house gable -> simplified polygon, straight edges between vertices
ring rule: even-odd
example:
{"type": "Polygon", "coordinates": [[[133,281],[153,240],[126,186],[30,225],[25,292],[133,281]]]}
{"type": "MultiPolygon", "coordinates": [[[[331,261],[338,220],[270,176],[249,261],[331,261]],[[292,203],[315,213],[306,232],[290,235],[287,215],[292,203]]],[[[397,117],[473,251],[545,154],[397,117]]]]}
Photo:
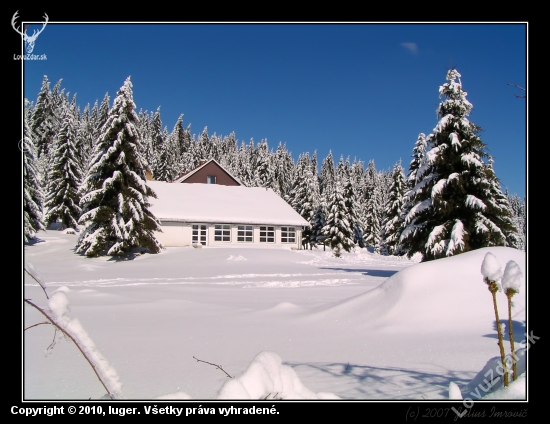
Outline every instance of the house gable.
{"type": "Polygon", "coordinates": [[[233,176],[227,171],[215,160],[211,159],[193,170],[175,179],[173,183],[213,184],[229,186],[241,186],[240,181],[233,176]]]}

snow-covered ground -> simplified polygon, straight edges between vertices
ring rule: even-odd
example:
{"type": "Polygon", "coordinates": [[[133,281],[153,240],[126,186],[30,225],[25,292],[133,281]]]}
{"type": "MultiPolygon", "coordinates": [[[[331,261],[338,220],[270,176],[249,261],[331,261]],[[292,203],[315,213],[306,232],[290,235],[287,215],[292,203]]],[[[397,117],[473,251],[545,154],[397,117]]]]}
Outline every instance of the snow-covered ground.
{"type": "MultiPolygon", "coordinates": [[[[450,382],[457,384],[463,398],[471,398],[489,368],[497,365],[499,354],[492,298],[480,270],[486,254],[490,251],[503,269],[513,259],[525,276],[525,253],[511,248],[484,248],[449,258],[425,263],[373,254],[363,249],[334,258],[329,250],[299,251],[280,249],[170,247],[158,255],[145,254],[123,262],[108,257],[86,258],[73,253],[77,235],[51,230],[38,234],[40,241],[24,248],[25,266],[32,265],[46,283],[50,304],[41,287],[26,274],[23,296],[46,310],[51,309],[68,323],[75,318],[110,370],[112,380],[121,383],[120,396],[126,399],[241,399],[266,397],[288,399],[362,399],[425,400],[448,399],[450,382]]],[[[38,325],[24,331],[24,400],[105,399],[106,391],[72,341],[55,337],[52,325],[38,325]]],[[[513,324],[516,349],[520,349],[526,330],[526,289],[524,280],[513,300],[513,324]]],[[[522,376],[509,389],[491,394],[495,398],[525,399],[525,380],[522,376]]],[[[507,299],[503,292],[496,293],[500,318],[506,324],[504,352],[509,353],[507,299]]],[[[24,308],[25,328],[44,321],[44,316],[27,304],[24,308]]],[[[523,350],[517,374],[525,369],[523,350]]]]}

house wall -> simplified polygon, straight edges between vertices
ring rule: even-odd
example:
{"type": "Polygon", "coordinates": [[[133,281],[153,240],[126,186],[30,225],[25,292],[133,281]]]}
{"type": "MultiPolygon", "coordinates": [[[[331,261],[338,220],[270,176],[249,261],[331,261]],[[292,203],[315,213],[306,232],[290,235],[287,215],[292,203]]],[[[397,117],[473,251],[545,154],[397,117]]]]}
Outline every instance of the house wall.
{"type": "Polygon", "coordinates": [[[220,185],[233,186],[239,186],[240,184],[227,174],[224,170],[219,168],[214,162],[210,162],[201,169],[184,181],[182,183],[200,183],[207,184],[207,176],[216,176],[216,184],[220,185]]]}
{"type": "Polygon", "coordinates": [[[162,222],[161,229],[162,227],[163,232],[154,232],[155,237],[166,247],[181,246],[186,246],[191,244],[191,228],[182,223],[174,222],[162,222]],[[186,243],[187,239],[189,241],[186,243]]]}
{"type": "MultiPolygon", "coordinates": [[[[288,226],[295,228],[296,237],[294,243],[281,242],[282,226],[277,226],[269,225],[275,229],[275,242],[260,242],[260,229],[261,225],[253,225],[253,242],[242,242],[238,241],[238,228],[239,224],[230,224],[231,241],[215,241],[215,224],[208,224],[201,224],[207,226],[207,242],[206,246],[215,246],[219,247],[226,246],[259,247],[257,248],[268,247],[280,247],[301,248],[301,236],[302,230],[300,226],[288,226]]],[[[157,238],[165,247],[192,246],[192,227],[193,223],[169,222],[162,222],[161,225],[163,232],[154,232],[157,238]]]]}

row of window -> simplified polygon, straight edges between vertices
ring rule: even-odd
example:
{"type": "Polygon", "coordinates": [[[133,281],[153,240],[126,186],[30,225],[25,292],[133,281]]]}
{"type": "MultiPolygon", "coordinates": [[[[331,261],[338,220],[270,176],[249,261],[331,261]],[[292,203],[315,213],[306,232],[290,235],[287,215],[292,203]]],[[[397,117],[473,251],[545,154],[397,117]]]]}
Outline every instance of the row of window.
{"type": "MultiPolygon", "coordinates": [[[[192,240],[194,244],[198,244],[207,245],[207,225],[192,225],[192,240]]],[[[215,225],[214,241],[231,242],[231,226],[223,224],[215,225]]],[[[253,226],[249,225],[238,225],[237,240],[239,242],[250,243],[254,242],[253,231],[253,226]]],[[[271,226],[260,226],[260,230],[259,243],[275,243],[275,227],[271,226]]],[[[296,231],[295,227],[281,227],[281,243],[296,243],[296,231]]]]}

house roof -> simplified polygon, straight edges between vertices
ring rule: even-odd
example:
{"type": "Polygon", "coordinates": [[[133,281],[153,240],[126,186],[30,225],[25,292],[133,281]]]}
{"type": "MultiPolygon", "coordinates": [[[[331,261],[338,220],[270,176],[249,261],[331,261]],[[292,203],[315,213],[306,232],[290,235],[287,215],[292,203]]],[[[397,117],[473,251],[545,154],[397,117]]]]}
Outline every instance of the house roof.
{"type": "Polygon", "coordinates": [[[148,209],[161,221],[208,223],[283,225],[309,226],[308,222],[304,219],[285,201],[272,190],[260,187],[228,186],[213,184],[182,184],[154,181],[147,181],[147,185],[151,187],[157,195],[157,199],[149,197],[149,201],[152,206],[148,209]]]}
{"type": "Polygon", "coordinates": [[[219,168],[240,185],[243,185],[239,180],[223,167],[213,158],[203,163],[194,169],[186,173],[182,174],[172,181],[174,183],[181,183],[188,179],[193,175],[212,162],[216,164],[219,168]]]}

